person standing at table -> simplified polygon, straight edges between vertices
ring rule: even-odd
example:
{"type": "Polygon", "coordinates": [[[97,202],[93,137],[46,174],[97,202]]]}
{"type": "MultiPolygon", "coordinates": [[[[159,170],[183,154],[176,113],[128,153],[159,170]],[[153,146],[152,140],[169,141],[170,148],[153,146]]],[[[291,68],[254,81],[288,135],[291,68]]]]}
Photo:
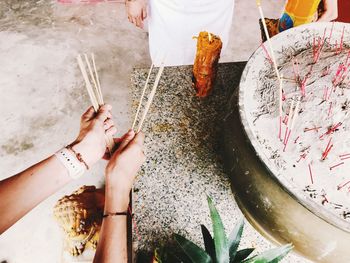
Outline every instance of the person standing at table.
{"type": "Polygon", "coordinates": [[[216,35],[220,36],[223,43],[223,50],[227,46],[229,39],[229,34],[232,21],[234,6],[234,0],[126,0],[126,8],[129,21],[139,27],[143,29],[144,21],[148,16],[149,44],[150,53],[153,64],[158,65],[163,62],[166,66],[185,65],[193,64],[196,52],[196,41],[192,38],[198,35],[200,31],[207,31],[216,35]]]}

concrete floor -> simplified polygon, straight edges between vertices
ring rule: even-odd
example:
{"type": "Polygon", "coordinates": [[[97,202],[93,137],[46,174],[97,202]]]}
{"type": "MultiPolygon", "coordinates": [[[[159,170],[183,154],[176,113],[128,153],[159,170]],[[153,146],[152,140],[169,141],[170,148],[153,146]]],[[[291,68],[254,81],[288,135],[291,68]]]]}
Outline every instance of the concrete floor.
{"type": "MultiPolygon", "coordinates": [[[[73,140],[77,134],[79,125],[79,117],[89,105],[89,99],[74,57],[79,53],[94,52],[101,80],[105,100],[113,105],[115,118],[120,133],[125,132],[130,126],[133,113],[130,110],[130,74],[133,67],[147,67],[151,64],[148,53],[147,32],[136,28],[127,21],[123,4],[107,3],[88,5],[58,4],[53,1],[38,0],[34,1],[9,0],[0,2],[0,55],[1,59],[0,76],[1,97],[0,110],[2,114],[0,121],[1,132],[0,141],[0,180],[20,171],[46,157],[73,140]]],[[[92,169],[86,176],[61,190],[40,205],[0,237],[0,261],[5,259],[9,262],[49,262],[60,262],[61,254],[58,248],[62,246],[57,225],[53,222],[51,209],[58,198],[75,190],[82,184],[102,184],[105,163],[101,162],[92,169]]],[[[255,1],[236,0],[232,31],[232,38],[227,49],[222,55],[222,62],[247,60],[260,43],[260,33],[258,23],[258,12],[255,6],[255,1]]],[[[265,0],[263,4],[266,16],[278,17],[282,8],[282,4],[272,0],[265,0]]]]}

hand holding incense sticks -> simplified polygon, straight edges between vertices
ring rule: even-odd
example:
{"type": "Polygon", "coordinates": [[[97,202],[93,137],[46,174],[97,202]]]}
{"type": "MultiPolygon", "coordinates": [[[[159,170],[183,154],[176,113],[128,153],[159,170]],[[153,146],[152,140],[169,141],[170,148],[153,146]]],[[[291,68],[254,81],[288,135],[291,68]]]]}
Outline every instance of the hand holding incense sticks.
{"type": "MultiPolygon", "coordinates": [[[[83,77],[85,82],[86,88],[88,92],[90,99],[91,102],[94,108],[95,112],[97,112],[100,107],[100,106],[104,105],[104,103],[98,75],[96,67],[95,59],[94,54],[91,54],[90,59],[91,57],[92,66],[91,64],[87,55],[88,54],[84,54],[85,64],[80,54],[77,57],[77,61],[81,71],[83,77]],[[88,69],[89,75],[87,74],[85,63],[86,63],[88,69]]],[[[106,134],[106,139],[107,147],[110,153],[112,153],[115,144],[112,136],[107,136],[106,134]]]]}

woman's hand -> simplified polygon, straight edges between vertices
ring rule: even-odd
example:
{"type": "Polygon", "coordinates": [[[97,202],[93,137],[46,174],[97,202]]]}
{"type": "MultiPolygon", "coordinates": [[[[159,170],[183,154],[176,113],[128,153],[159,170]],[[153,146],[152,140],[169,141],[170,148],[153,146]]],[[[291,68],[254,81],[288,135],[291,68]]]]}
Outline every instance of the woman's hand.
{"type": "Polygon", "coordinates": [[[79,134],[76,140],[71,144],[73,149],[77,152],[81,154],[83,159],[87,164],[90,167],[102,158],[105,154],[107,149],[106,140],[106,136],[113,136],[117,131],[111,118],[112,118],[111,109],[113,108],[109,105],[102,105],[97,113],[95,113],[93,107],[91,107],[81,116],[80,130],[79,134]]]}
{"type": "Polygon", "coordinates": [[[110,210],[125,209],[129,202],[129,194],[138,171],[145,160],[145,156],[143,151],[144,135],[141,131],[136,136],[134,131],[130,131],[119,140],[119,146],[111,157],[106,169],[106,197],[112,199],[108,206],[111,205],[110,210]]]}
{"type": "Polygon", "coordinates": [[[126,9],[128,17],[128,20],[135,25],[140,28],[143,28],[143,22],[145,18],[146,20],[147,14],[147,0],[126,0],[125,5],[126,3],[126,9]]]}

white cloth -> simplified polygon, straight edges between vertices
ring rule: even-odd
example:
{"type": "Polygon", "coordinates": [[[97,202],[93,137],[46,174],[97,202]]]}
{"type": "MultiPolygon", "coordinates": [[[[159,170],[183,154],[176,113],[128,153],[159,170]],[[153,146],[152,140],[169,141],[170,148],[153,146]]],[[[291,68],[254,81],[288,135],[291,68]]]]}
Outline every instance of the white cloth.
{"type": "Polygon", "coordinates": [[[164,61],[165,66],[186,65],[193,64],[196,51],[196,40],[192,38],[198,35],[200,31],[206,31],[219,35],[223,43],[223,49],[227,46],[232,19],[234,6],[234,0],[149,0],[149,18],[148,22],[149,36],[149,45],[152,62],[157,66],[164,61]]]}

